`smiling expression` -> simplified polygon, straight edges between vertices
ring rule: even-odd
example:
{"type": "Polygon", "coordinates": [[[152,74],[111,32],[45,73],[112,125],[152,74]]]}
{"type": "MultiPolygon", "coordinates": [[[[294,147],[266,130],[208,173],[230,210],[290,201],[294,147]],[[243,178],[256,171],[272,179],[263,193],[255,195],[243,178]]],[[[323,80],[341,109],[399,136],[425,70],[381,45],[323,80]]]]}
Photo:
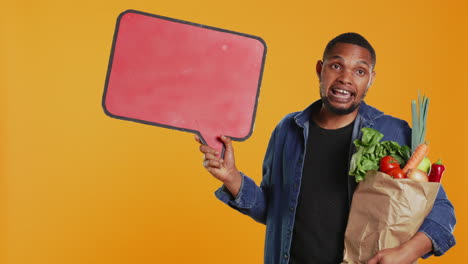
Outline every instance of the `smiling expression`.
{"type": "Polygon", "coordinates": [[[372,64],[370,52],[365,48],[353,44],[343,43],[338,43],[327,55],[323,62],[318,60],[317,65],[317,72],[320,82],[320,95],[326,109],[335,114],[342,115],[346,115],[355,112],[366,95],[368,88],[372,85],[375,75],[372,64]]]}

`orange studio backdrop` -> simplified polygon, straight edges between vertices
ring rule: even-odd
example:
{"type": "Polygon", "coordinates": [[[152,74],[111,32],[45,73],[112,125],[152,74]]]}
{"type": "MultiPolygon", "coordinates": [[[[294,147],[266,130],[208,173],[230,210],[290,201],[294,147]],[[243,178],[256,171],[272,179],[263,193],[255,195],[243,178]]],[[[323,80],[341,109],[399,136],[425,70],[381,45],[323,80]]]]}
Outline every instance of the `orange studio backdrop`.
{"type": "Polygon", "coordinates": [[[464,263],[468,257],[466,246],[468,239],[468,214],[465,195],[468,184],[466,172],[467,94],[466,70],[468,37],[467,4],[462,1],[330,1],[290,1],[242,0],[225,2],[210,0],[188,1],[130,0],[104,1],[2,1],[0,23],[0,264],[55,264],[254,263],[263,263],[264,226],[233,210],[216,199],[213,193],[221,184],[202,168],[202,157],[191,134],[110,118],[103,113],[101,101],[116,19],[121,11],[132,9],[263,37],[267,44],[268,50],[253,135],[249,140],[235,144],[237,166],[257,182],[261,182],[261,165],[271,131],[285,114],[302,109],[318,98],[318,82],[315,72],[315,64],[328,40],[341,33],[352,31],[363,34],[373,45],[377,51],[376,81],[369,91],[366,101],[386,112],[409,121],[411,117],[410,100],[416,98],[418,88],[431,98],[427,137],[431,145],[430,159],[442,158],[447,167],[443,184],[455,207],[458,221],[455,231],[457,245],[441,258],[432,257],[419,263],[464,263]]]}

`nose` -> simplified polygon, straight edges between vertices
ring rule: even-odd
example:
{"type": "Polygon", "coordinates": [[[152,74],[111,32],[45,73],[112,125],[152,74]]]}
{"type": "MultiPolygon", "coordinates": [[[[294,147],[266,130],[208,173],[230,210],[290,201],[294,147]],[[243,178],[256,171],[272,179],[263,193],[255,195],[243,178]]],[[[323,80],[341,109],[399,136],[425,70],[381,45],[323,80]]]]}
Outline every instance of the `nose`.
{"type": "Polygon", "coordinates": [[[341,73],[339,77],[338,76],[338,81],[343,84],[352,84],[353,80],[352,79],[352,72],[348,70],[343,70],[345,71],[341,71],[341,73]]]}

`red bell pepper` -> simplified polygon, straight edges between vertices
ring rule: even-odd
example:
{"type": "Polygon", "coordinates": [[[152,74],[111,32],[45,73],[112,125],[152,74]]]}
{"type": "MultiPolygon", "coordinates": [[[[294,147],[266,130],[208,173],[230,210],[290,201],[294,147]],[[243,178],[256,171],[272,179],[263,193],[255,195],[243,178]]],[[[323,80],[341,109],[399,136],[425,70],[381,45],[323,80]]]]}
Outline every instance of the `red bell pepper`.
{"type": "Polygon", "coordinates": [[[440,159],[436,162],[437,163],[432,164],[431,169],[429,176],[429,182],[440,182],[443,175],[444,170],[445,172],[445,167],[442,163],[440,159]]]}

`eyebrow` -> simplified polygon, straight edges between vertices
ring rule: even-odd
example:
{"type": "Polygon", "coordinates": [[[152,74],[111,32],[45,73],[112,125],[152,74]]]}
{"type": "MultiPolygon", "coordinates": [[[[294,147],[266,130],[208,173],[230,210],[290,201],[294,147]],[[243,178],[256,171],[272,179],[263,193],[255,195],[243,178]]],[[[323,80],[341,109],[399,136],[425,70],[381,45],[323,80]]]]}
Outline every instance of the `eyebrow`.
{"type": "MultiPolygon", "coordinates": [[[[359,60],[358,62],[357,60],[357,63],[361,63],[366,65],[370,68],[371,67],[367,61],[363,60],[359,60]]],[[[331,57],[328,59],[338,59],[343,61],[344,60],[341,56],[337,55],[331,57]]]]}
{"type": "Polygon", "coordinates": [[[363,60],[359,60],[358,63],[361,63],[367,65],[369,68],[370,66],[368,62],[363,60]]]}

